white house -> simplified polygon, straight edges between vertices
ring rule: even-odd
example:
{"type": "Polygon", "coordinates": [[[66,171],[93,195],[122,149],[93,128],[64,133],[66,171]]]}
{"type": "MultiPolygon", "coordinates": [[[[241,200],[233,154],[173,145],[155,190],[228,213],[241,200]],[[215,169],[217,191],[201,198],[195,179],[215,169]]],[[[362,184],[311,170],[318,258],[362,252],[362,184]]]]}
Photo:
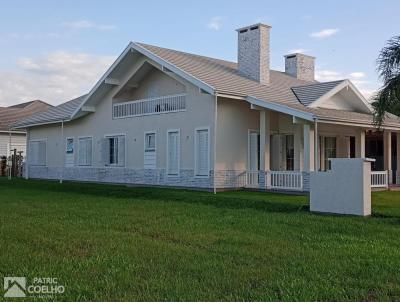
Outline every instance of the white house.
{"type": "Polygon", "coordinates": [[[247,187],[309,191],[309,171],[329,168],[329,158],[342,157],[365,157],[367,152],[375,152],[373,147],[383,140],[383,160],[380,175],[394,175],[400,165],[396,152],[400,143],[400,118],[388,113],[383,126],[383,136],[373,128],[371,106],[349,80],[320,83],[314,80],[314,58],[300,53],[285,55],[285,72],[270,69],[269,41],[270,25],[256,24],[238,29],[238,63],[191,54],[139,43],[130,43],[88,94],[50,109],[45,113],[34,115],[15,124],[14,128],[27,128],[29,145],[26,177],[33,178],[58,179],[202,188],[215,190],[247,187]]]}

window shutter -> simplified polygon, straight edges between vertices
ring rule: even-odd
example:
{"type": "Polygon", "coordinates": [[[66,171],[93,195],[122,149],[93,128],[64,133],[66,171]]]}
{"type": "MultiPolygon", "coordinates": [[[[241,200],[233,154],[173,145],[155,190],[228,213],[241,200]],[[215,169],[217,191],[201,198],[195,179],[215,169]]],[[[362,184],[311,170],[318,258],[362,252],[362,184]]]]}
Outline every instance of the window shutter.
{"type": "Polygon", "coordinates": [[[123,136],[119,136],[118,139],[118,165],[121,166],[125,166],[125,137],[123,136]]]}
{"type": "Polygon", "coordinates": [[[179,133],[177,132],[169,132],[168,135],[168,174],[177,175],[179,172],[179,133]]]}
{"type": "Polygon", "coordinates": [[[39,147],[38,154],[38,165],[46,165],[46,142],[42,141],[38,142],[39,147]]]}
{"type": "Polygon", "coordinates": [[[85,151],[85,140],[83,139],[79,139],[78,146],[78,164],[80,165],[84,165],[85,163],[85,157],[84,159],[85,154],[84,149],[85,151]]]}
{"type": "Polygon", "coordinates": [[[208,130],[198,130],[197,133],[197,157],[196,161],[197,165],[197,175],[200,175],[205,176],[209,174],[209,135],[208,130]]]}
{"type": "Polygon", "coordinates": [[[88,165],[92,165],[92,138],[87,138],[86,143],[87,141],[86,146],[86,164],[88,165]]]}

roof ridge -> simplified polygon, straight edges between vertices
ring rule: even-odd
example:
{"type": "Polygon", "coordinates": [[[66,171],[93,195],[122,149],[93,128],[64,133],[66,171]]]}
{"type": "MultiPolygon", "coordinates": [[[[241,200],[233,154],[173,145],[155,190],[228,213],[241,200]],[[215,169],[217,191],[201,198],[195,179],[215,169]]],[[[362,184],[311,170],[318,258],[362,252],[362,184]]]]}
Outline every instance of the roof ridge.
{"type": "Polygon", "coordinates": [[[319,82],[303,85],[297,86],[293,86],[291,87],[292,89],[297,88],[309,87],[310,86],[326,84],[334,83],[338,83],[346,81],[348,79],[340,79],[342,80],[338,80],[323,82],[319,82]]]}
{"type": "Polygon", "coordinates": [[[208,56],[201,55],[184,51],[176,50],[177,49],[168,48],[150,44],[139,42],[132,42],[138,44],[145,47],[145,46],[154,47],[161,49],[167,50],[186,55],[194,56],[197,57],[210,60],[214,60],[221,61],[226,63],[233,64],[237,65],[237,62],[225,60],[226,59],[221,59],[208,56]]]}

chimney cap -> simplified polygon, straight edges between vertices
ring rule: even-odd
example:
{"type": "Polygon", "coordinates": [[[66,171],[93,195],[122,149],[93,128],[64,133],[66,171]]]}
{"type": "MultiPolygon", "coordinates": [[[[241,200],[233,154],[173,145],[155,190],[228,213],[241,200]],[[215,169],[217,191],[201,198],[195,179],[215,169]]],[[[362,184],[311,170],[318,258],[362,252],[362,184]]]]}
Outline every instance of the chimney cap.
{"type": "Polygon", "coordinates": [[[246,31],[250,29],[250,30],[254,28],[255,29],[260,27],[264,27],[268,29],[272,27],[268,25],[263,23],[257,23],[255,24],[243,27],[236,29],[236,31],[240,33],[241,32],[246,31]]]}
{"type": "Polygon", "coordinates": [[[291,53],[284,55],[285,58],[296,57],[301,56],[310,58],[315,59],[316,57],[309,55],[305,55],[307,54],[296,52],[298,53],[291,53]]]}

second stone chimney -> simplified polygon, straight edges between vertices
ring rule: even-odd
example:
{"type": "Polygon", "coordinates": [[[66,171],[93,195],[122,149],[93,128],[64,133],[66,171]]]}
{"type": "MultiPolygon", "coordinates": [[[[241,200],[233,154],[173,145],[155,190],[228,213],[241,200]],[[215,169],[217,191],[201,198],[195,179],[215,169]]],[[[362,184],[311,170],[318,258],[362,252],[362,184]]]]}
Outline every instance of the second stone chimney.
{"type": "Polygon", "coordinates": [[[310,56],[299,53],[285,55],[285,73],[286,73],[301,80],[308,81],[314,81],[315,65],[315,57],[310,56]]]}
{"type": "Polygon", "coordinates": [[[269,84],[270,80],[270,53],[269,49],[270,33],[270,26],[260,23],[257,24],[237,29],[238,35],[238,71],[245,76],[257,81],[262,84],[269,84]]]}

